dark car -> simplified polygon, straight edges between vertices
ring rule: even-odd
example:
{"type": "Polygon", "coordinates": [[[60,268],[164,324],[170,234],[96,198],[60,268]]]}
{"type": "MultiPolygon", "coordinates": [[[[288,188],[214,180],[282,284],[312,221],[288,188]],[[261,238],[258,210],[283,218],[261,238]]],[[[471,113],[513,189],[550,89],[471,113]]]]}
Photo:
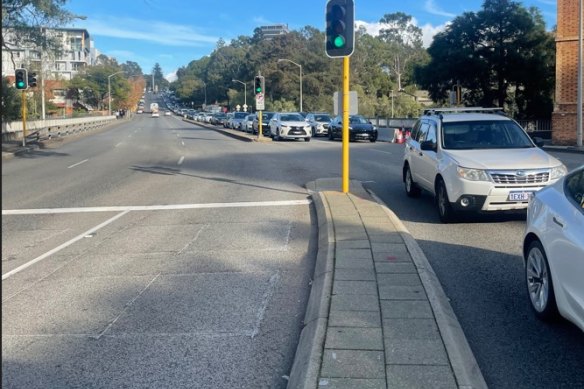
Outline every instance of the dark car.
{"type": "MultiPolygon", "coordinates": [[[[264,112],[266,111],[262,112],[262,134],[268,136],[269,136],[270,132],[269,122],[272,117],[274,116],[274,112],[264,112]]],[[[256,134],[258,133],[258,127],[259,123],[258,119],[258,115],[257,114],[253,121],[252,126],[253,133],[256,134]]]]}
{"type": "MultiPolygon", "coordinates": [[[[349,115],[349,141],[364,140],[368,140],[371,142],[376,142],[378,135],[378,130],[373,124],[364,117],[360,115],[349,115]]],[[[342,139],[342,116],[339,115],[332,120],[329,127],[329,133],[328,131],[329,140],[333,140],[337,138],[342,139]]]]}

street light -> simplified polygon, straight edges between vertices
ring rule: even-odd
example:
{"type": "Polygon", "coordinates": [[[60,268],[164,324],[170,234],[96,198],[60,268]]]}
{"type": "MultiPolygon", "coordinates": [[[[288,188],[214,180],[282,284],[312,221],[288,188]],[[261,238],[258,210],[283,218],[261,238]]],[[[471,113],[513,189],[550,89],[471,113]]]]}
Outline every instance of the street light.
{"type": "Polygon", "coordinates": [[[236,82],[240,83],[244,85],[244,101],[245,111],[247,111],[246,96],[247,96],[246,89],[246,83],[243,82],[239,80],[233,79],[232,78],[232,82],[236,82]]]}
{"type": "Polygon", "coordinates": [[[110,117],[111,115],[111,77],[121,73],[126,72],[122,70],[108,76],[108,113],[110,117]]]}
{"type": "Polygon", "coordinates": [[[206,108],[207,102],[207,96],[206,83],[204,81],[200,81],[203,83],[204,87],[204,94],[205,98],[204,99],[204,104],[206,108]]]}
{"type": "Polygon", "coordinates": [[[300,71],[300,112],[304,111],[303,110],[302,97],[302,65],[299,64],[291,60],[287,59],[278,59],[277,62],[279,63],[283,61],[286,61],[291,63],[299,67],[300,71]]]}

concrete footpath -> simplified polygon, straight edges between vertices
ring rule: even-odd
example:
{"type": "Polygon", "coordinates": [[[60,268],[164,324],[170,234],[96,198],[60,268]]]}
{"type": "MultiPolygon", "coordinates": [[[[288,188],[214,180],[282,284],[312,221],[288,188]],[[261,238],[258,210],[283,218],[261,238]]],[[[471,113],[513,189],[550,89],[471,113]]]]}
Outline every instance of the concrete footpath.
{"type": "Polygon", "coordinates": [[[341,179],[323,179],[307,184],[307,189],[311,192],[317,212],[319,235],[318,255],[304,324],[287,388],[487,388],[486,384],[457,319],[439,282],[423,252],[395,214],[357,181],[351,181],[349,193],[341,193],[341,179]]]}

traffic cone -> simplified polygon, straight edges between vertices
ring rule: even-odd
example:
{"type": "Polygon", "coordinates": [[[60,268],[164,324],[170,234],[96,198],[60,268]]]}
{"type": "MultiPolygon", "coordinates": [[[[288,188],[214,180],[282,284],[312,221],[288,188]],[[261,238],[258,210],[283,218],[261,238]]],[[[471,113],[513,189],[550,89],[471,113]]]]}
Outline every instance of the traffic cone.
{"type": "Polygon", "coordinates": [[[405,139],[404,138],[403,132],[400,130],[398,130],[396,139],[396,143],[400,144],[404,143],[405,139]]]}

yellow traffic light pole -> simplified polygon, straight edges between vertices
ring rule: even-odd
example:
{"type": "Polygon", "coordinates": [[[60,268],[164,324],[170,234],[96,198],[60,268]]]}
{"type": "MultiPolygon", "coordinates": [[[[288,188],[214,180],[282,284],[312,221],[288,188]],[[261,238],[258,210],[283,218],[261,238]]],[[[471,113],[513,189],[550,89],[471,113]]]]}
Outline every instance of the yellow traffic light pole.
{"type": "Polygon", "coordinates": [[[343,78],[342,117],[342,193],[349,193],[349,129],[348,131],[349,123],[349,71],[350,67],[349,56],[343,56],[343,78]]]}
{"type": "Polygon", "coordinates": [[[26,121],[27,109],[26,105],[27,101],[26,96],[26,91],[22,89],[21,95],[22,93],[21,108],[22,116],[23,132],[23,136],[22,145],[26,147],[26,140],[27,134],[26,121]]]}

